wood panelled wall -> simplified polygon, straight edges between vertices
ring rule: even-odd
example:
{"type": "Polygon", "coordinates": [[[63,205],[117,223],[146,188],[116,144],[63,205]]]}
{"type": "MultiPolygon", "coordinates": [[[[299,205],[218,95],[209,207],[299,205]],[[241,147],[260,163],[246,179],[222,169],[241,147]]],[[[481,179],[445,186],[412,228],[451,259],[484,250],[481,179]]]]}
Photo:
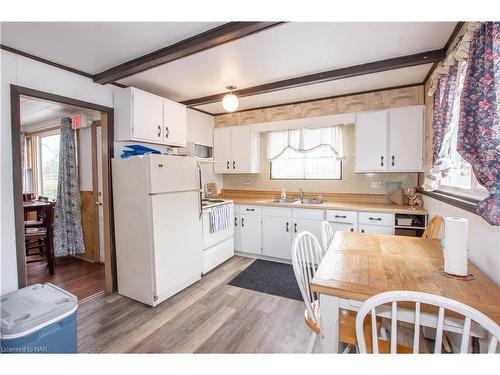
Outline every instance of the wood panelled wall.
{"type": "Polygon", "coordinates": [[[364,111],[424,104],[424,93],[422,85],[389,90],[320,100],[312,101],[304,103],[285,105],[261,109],[251,110],[225,114],[215,116],[214,127],[219,127],[252,124],[275,121],[295,119],[329,115],[364,111]]]}

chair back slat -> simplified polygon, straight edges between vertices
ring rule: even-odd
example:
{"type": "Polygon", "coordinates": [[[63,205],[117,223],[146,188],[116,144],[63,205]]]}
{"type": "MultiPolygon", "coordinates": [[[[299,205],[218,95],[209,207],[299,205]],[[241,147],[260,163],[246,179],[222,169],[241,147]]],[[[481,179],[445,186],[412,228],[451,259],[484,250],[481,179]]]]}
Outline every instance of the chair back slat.
{"type": "MultiPolygon", "coordinates": [[[[470,347],[469,343],[470,339],[472,322],[479,325],[491,336],[488,347],[488,353],[495,353],[498,341],[500,338],[500,327],[491,319],[477,310],[458,301],[444,297],[421,292],[409,291],[392,291],[378,294],[366,300],[360,308],[356,318],[356,334],[360,353],[366,353],[366,345],[363,327],[363,323],[367,314],[371,313],[372,321],[375,321],[375,312],[377,307],[391,303],[392,306],[391,311],[391,353],[395,352],[394,345],[397,345],[397,327],[393,321],[397,321],[397,303],[402,302],[409,302],[415,304],[413,352],[418,354],[419,350],[419,345],[421,310],[422,304],[439,308],[436,325],[436,332],[434,353],[441,353],[441,349],[443,341],[443,333],[446,329],[445,318],[445,311],[449,311],[459,315],[463,316],[462,340],[460,347],[460,353],[467,353],[470,347]]],[[[376,345],[378,339],[376,330],[372,324],[372,331],[373,353],[378,352],[376,345]]],[[[452,325],[456,330],[456,324],[452,325]]]]}
{"type": "Polygon", "coordinates": [[[435,346],[434,353],[437,354],[441,353],[442,340],[444,324],[444,309],[445,308],[441,307],[439,309],[437,325],[435,341],[435,346]]]}
{"type": "Polygon", "coordinates": [[[329,245],[330,245],[332,241],[334,236],[334,232],[332,228],[330,223],[325,220],[321,222],[321,238],[323,249],[323,254],[324,254],[328,251],[329,245]]]}
{"type": "Polygon", "coordinates": [[[414,330],[415,330],[414,334],[413,349],[413,353],[415,354],[419,353],[419,348],[420,328],[420,302],[416,302],[415,307],[415,311],[414,330]]]}
{"type": "Polygon", "coordinates": [[[391,313],[391,353],[396,355],[397,351],[397,302],[392,302],[391,313]]]}
{"type": "Polygon", "coordinates": [[[379,353],[378,342],[378,337],[376,323],[373,322],[376,322],[376,310],[375,308],[371,310],[371,319],[372,325],[371,323],[372,339],[372,351],[375,355],[379,353]]]}
{"type": "Polygon", "coordinates": [[[462,353],[468,353],[470,335],[471,323],[471,319],[467,316],[464,321],[464,324],[462,338],[460,349],[461,354],[462,353]]]}
{"type": "Polygon", "coordinates": [[[498,340],[495,336],[492,336],[490,339],[490,341],[488,347],[488,353],[491,354],[495,353],[496,351],[497,344],[498,340]]]}
{"type": "Polygon", "coordinates": [[[435,215],[431,220],[428,225],[423,234],[422,233],[422,238],[431,239],[438,239],[441,231],[441,228],[444,223],[444,222],[443,218],[439,215],[435,215]]]}
{"type": "Polygon", "coordinates": [[[313,309],[312,304],[317,298],[311,290],[310,284],[321,261],[322,257],[322,249],[319,241],[309,232],[305,231],[298,234],[294,241],[292,249],[292,263],[296,279],[307,309],[309,316],[314,319],[316,323],[318,323],[317,318],[313,309]]]}

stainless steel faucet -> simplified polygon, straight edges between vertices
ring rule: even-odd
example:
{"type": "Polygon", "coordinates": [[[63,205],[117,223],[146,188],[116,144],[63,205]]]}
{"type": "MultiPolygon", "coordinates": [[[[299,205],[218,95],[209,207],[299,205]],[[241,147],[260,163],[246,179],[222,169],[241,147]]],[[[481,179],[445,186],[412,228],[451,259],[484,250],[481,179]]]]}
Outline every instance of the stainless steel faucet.
{"type": "Polygon", "coordinates": [[[301,202],[304,200],[304,192],[302,188],[300,186],[299,191],[299,198],[301,202]]]}

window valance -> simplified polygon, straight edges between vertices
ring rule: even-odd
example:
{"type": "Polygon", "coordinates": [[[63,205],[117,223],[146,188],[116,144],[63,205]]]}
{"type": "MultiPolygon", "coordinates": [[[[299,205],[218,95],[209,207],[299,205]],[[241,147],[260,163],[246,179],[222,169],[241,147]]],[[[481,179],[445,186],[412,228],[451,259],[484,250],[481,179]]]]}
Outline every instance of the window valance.
{"type": "Polygon", "coordinates": [[[332,126],[334,127],[292,129],[267,132],[267,141],[268,139],[267,149],[268,159],[273,160],[285,151],[285,149],[290,148],[299,152],[306,152],[314,150],[321,146],[330,146],[336,153],[338,159],[344,158],[343,144],[342,139],[342,126],[332,126]]]}

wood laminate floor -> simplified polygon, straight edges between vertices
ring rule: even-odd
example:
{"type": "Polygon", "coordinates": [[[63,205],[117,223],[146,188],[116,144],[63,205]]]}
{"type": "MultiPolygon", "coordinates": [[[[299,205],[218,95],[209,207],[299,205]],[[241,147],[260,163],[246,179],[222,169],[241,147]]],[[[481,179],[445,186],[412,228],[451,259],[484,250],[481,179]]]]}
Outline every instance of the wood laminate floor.
{"type": "Polygon", "coordinates": [[[86,261],[74,257],[69,256],[56,258],[55,274],[50,276],[46,262],[28,263],[27,266],[28,286],[39,283],[51,283],[68,291],[76,296],[79,301],[94,295],[105,290],[105,278],[104,265],[86,261]]]}
{"type": "Polygon", "coordinates": [[[148,306],[116,294],[94,298],[80,304],[78,315],[78,352],[97,353],[101,352],[114,353],[134,352],[139,353],[282,353],[305,352],[310,334],[304,322],[304,306],[303,302],[265,294],[227,285],[227,282],[248,266],[254,259],[235,256],[205,276],[198,282],[154,308],[148,306]]]}

